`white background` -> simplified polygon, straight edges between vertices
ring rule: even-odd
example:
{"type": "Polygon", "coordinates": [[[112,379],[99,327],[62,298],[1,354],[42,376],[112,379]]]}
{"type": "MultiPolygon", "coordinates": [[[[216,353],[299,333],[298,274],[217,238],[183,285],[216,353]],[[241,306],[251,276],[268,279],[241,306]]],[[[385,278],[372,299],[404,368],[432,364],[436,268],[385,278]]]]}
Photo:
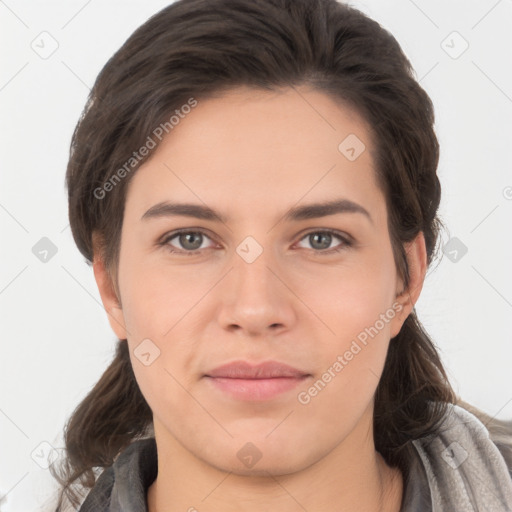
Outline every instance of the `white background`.
{"type": "MultiPolygon", "coordinates": [[[[166,5],[168,1],[73,0],[43,1],[0,0],[0,41],[3,61],[0,67],[1,145],[0,221],[2,231],[0,278],[1,343],[0,374],[0,496],[8,494],[0,506],[2,512],[42,510],[55,486],[52,477],[30,456],[48,448],[42,441],[61,448],[61,435],[65,420],[103,372],[111,359],[115,340],[102,307],[92,271],[74,245],[68,223],[64,178],[71,135],[97,74],[108,59],[140,24],[166,5]],[[45,30],[59,43],[56,52],[44,60],[31,47],[45,30]],[[48,237],[59,251],[45,264],[32,253],[32,248],[42,237],[48,237]]],[[[512,418],[512,270],[512,159],[510,149],[512,142],[512,0],[414,0],[351,2],[386,27],[398,40],[414,66],[419,81],[432,98],[436,109],[436,129],[442,146],[439,173],[443,189],[440,213],[449,229],[449,236],[459,238],[469,251],[454,264],[447,256],[429,273],[417,309],[419,317],[440,348],[454,387],[466,400],[501,418],[512,418]],[[457,31],[470,47],[456,59],[451,56],[462,49],[463,41],[451,32],[457,31]]]]}

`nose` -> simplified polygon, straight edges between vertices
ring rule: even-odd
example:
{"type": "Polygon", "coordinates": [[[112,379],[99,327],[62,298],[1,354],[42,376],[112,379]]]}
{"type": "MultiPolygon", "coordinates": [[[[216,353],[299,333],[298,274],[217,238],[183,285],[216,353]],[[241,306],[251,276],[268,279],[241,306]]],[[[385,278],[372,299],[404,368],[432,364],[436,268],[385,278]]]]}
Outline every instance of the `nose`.
{"type": "Polygon", "coordinates": [[[287,281],[287,277],[270,249],[264,249],[254,261],[246,258],[235,251],[233,255],[233,264],[230,271],[223,281],[221,292],[221,308],[218,319],[222,328],[233,332],[237,331],[246,336],[263,336],[290,329],[296,319],[296,312],[294,308],[294,295],[287,281]]]}

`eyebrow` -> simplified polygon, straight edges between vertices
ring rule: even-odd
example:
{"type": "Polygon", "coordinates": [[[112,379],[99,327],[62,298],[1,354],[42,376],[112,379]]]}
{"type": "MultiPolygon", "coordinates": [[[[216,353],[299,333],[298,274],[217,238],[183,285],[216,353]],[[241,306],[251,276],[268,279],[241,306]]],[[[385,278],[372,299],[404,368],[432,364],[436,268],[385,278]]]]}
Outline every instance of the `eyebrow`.
{"type": "MultiPolygon", "coordinates": [[[[293,207],[284,214],[284,221],[297,221],[317,218],[336,214],[347,213],[354,213],[363,214],[373,225],[373,220],[369,212],[362,206],[354,202],[347,199],[339,199],[326,202],[293,207]]],[[[150,208],[142,215],[141,220],[147,220],[157,218],[176,216],[183,216],[192,217],[200,219],[227,223],[229,218],[204,205],[188,203],[172,203],[167,201],[163,201],[156,204],[150,208]]]]}

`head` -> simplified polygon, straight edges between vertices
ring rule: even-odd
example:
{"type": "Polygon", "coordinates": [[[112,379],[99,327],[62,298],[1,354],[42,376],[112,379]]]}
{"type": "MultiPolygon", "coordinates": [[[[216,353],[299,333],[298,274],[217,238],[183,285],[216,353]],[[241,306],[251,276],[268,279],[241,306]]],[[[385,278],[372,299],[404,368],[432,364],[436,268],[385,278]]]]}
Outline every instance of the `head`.
{"type": "Polygon", "coordinates": [[[92,467],[109,465],[120,450],[137,437],[165,431],[207,462],[226,470],[246,471],[236,454],[249,441],[265,455],[260,469],[283,473],[300,470],[334,449],[364,417],[371,418],[374,445],[390,465],[407,468],[409,441],[433,432],[453,394],[437,353],[414,313],[427,268],[434,260],[441,223],[437,215],[441,188],[436,174],[439,152],[431,101],[415,79],[410,64],[392,35],[360,12],[334,0],[181,0],[162,10],[141,26],[106,64],[97,79],[73,137],[67,176],[70,223],[78,248],[93,268],[105,309],[119,342],[113,363],[71,418],[66,434],[71,478],[93,483],[92,467]],[[250,403],[228,400],[204,377],[217,366],[237,359],[279,360],[308,374],[301,387],[270,402],[250,403]],[[223,218],[151,215],[161,202],[190,203],[215,211],[223,218]],[[353,204],[342,213],[314,218],[298,214],[301,207],[343,199],[353,204]],[[319,441],[297,454],[295,447],[313,437],[319,441]],[[150,355],[142,362],[139,348],[144,339],[150,355]],[[268,433],[293,409],[293,414],[268,437],[268,433]]]}

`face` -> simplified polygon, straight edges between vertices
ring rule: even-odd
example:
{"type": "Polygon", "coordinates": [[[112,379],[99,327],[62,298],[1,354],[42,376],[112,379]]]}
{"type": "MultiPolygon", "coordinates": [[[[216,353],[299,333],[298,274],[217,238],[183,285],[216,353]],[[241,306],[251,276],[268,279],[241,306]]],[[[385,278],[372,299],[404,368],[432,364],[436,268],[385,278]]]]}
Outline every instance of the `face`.
{"type": "Polygon", "coordinates": [[[286,89],[274,93],[239,88],[214,99],[200,101],[174,128],[132,178],[126,198],[118,272],[121,308],[111,308],[111,325],[119,338],[127,338],[136,379],[153,413],[157,443],[178,446],[214,467],[243,474],[267,471],[280,475],[307,467],[336,450],[344,440],[352,438],[355,449],[368,439],[374,395],[381,374],[390,338],[396,335],[413,305],[400,302],[401,280],[397,277],[388,230],[385,198],[376,181],[369,130],[360,117],[323,93],[306,88],[286,89]],[[251,366],[273,361],[296,369],[293,373],[274,366],[274,374],[247,375],[244,370],[216,371],[220,366],[241,361],[251,366]],[[159,203],[190,204],[192,208],[152,208],[159,203]],[[330,211],[309,206],[338,202],[330,211]]]}

